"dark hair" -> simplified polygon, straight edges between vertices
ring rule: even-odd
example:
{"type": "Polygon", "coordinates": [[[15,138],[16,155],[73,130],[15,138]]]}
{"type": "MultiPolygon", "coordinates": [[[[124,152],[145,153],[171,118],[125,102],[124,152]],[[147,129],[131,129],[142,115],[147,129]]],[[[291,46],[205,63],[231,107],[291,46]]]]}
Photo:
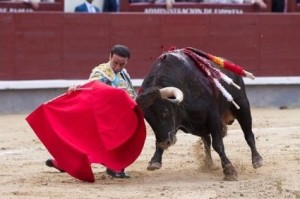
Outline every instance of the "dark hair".
{"type": "Polygon", "coordinates": [[[128,58],[129,60],[130,56],[130,53],[129,48],[123,45],[117,45],[113,46],[113,47],[110,54],[112,56],[114,54],[118,55],[122,57],[128,58]]]}

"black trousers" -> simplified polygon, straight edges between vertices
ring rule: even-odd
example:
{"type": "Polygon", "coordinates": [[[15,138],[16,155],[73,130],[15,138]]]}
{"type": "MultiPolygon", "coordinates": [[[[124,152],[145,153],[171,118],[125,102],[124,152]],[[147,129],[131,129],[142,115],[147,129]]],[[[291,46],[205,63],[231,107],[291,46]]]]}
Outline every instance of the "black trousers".
{"type": "Polygon", "coordinates": [[[284,12],[285,8],[285,0],[272,0],[272,12],[284,12]]]}

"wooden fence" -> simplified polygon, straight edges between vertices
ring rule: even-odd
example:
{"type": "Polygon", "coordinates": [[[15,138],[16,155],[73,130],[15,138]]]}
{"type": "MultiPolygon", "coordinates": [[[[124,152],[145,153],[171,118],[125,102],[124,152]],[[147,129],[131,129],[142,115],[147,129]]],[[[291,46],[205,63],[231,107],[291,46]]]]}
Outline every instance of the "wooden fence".
{"type": "Polygon", "coordinates": [[[109,13],[96,15],[68,13],[34,13],[0,13],[0,80],[63,79],[86,79],[93,67],[101,63],[108,61],[109,51],[114,44],[125,44],[132,50],[132,58],[129,63],[128,69],[133,78],[143,78],[156,58],[163,52],[174,46],[181,48],[189,46],[195,47],[215,55],[225,57],[242,66],[257,76],[300,76],[300,14],[292,14],[256,13],[236,15],[205,14],[201,15],[189,14],[184,15],[166,14],[120,13],[109,13]]]}

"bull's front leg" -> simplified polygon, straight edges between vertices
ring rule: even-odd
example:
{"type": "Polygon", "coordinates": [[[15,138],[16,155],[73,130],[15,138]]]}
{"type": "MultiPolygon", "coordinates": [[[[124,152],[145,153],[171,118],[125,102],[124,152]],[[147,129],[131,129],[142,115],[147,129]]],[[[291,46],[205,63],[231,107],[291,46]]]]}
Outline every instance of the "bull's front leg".
{"type": "Polygon", "coordinates": [[[226,155],[221,131],[222,131],[222,125],[218,116],[218,115],[211,113],[210,117],[208,117],[208,121],[207,121],[209,129],[211,133],[212,139],[212,145],[214,149],[218,154],[220,157],[224,175],[225,175],[224,180],[233,181],[238,180],[238,174],[235,168],[226,155]]]}
{"type": "Polygon", "coordinates": [[[227,157],[225,153],[224,145],[221,136],[212,136],[212,145],[215,151],[219,154],[221,161],[222,166],[224,175],[224,180],[231,181],[239,180],[238,179],[238,174],[235,168],[228,158],[227,157]]]}
{"type": "Polygon", "coordinates": [[[162,156],[164,151],[165,150],[159,147],[157,145],[156,148],[155,152],[148,165],[147,170],[152,171],[160,169],[162,166],[162,156]]]}

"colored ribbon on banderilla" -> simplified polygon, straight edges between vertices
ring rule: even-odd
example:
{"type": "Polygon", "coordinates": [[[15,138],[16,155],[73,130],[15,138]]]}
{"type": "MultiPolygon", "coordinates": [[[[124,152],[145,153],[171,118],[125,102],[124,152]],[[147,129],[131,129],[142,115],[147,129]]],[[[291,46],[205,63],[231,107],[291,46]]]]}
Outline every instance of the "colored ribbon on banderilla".
{"type": "Polygon", "coordinates": [[[186,49],[190,50],[199,55],[200,55],[205,58],[213,62],[221,67],[231,71],[239,75],[239,76],[243,76],[247,77],[251,79],[255,79],[255,76],[251,73],[245,70],[240,66],[229,61],[227,61],[221,58],[208,53],[202,51],[191,47],[187,47],[186,49]]]}
{"type": "MultiPolygon", "coordinates": [[[[241,76],[249,77],[249,78],[253,79],[255,78],[253,74],[247,71],[246,71],[240,66],[228,61],[224,60],[221,58],[204,52],[194,48],[188,47],[187,48],[181,49],[179,50],[181,51],[191,58],[195,62],[197,66],[210,80],[218,89],[228,101],[232,103],[237,109],[241,109],[240,108],[234,100],[232,96],[221,84],[218,79],[221,79],[227,83],[227,84],[232,85],[238,89],[241,89],[238,85],[233,82],[233,80],[219,70],[211,66],[211,64],[204,59],[207,59],[211,61],[221,67],[231,71],[241,76]]],[[[171,49],[174,50],[176,49],[171,49]]]]}

